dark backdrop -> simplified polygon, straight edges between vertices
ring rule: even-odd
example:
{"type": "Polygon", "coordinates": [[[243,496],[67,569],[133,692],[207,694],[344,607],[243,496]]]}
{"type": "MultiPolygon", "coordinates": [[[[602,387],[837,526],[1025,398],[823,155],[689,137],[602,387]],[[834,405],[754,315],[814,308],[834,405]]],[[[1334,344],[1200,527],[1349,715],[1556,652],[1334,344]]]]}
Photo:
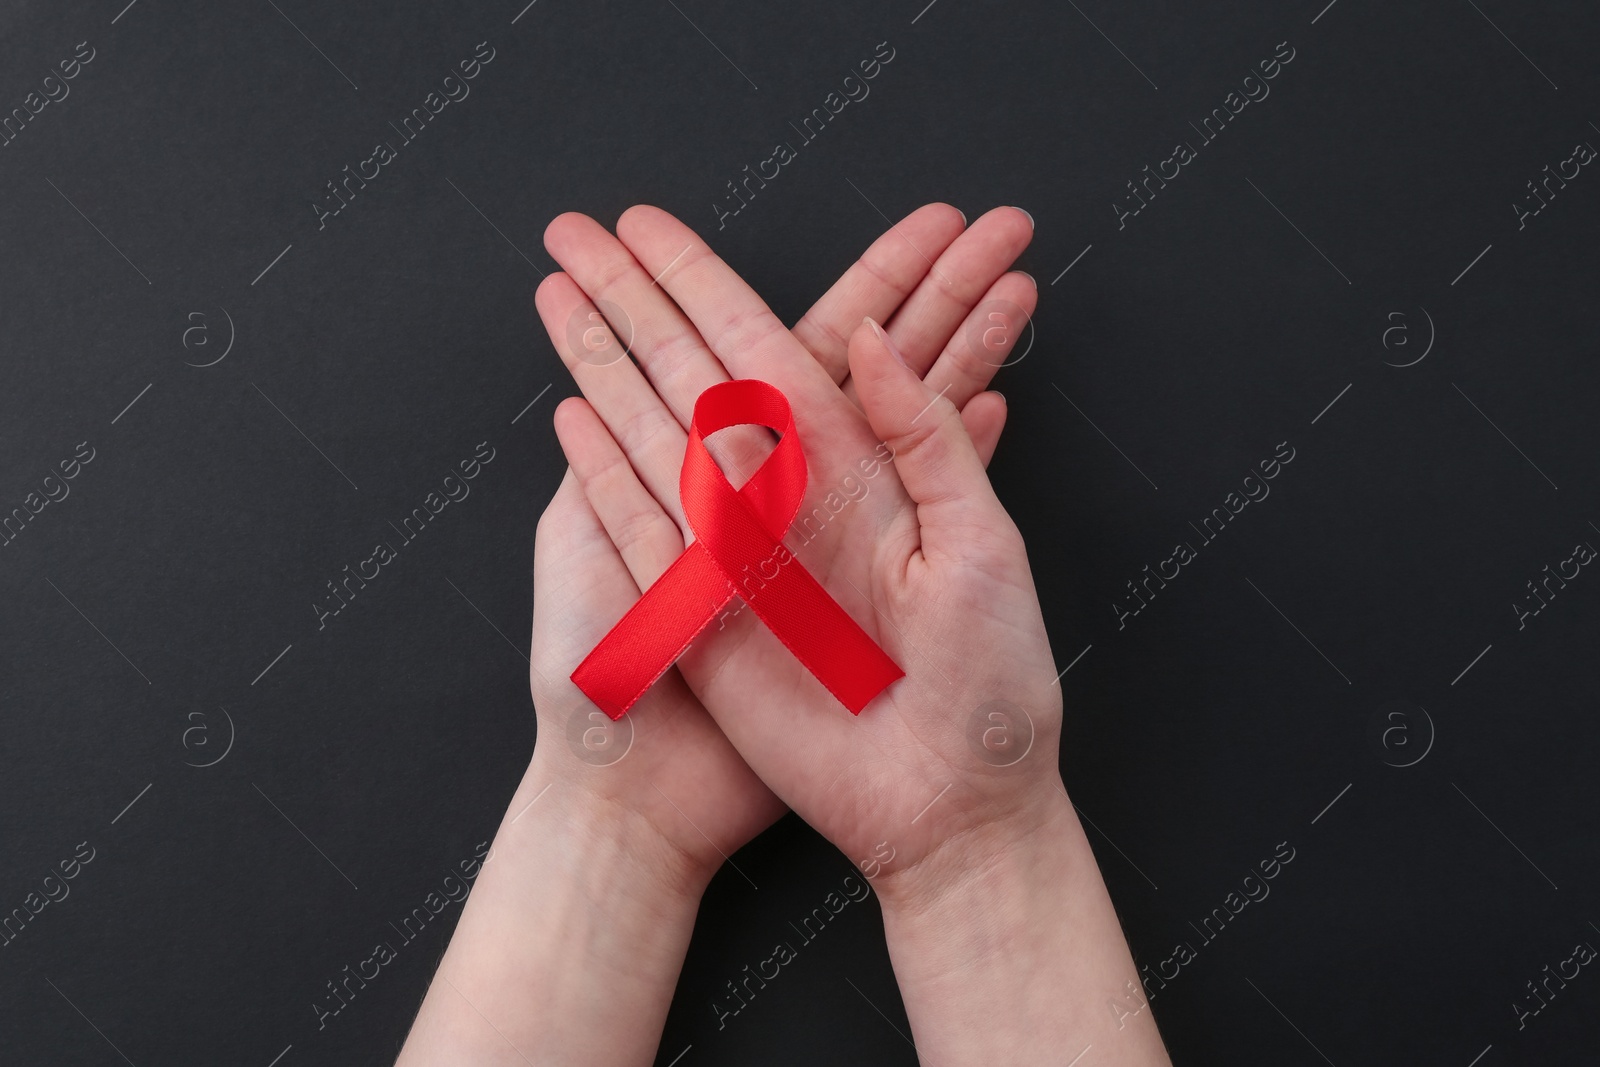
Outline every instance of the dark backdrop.
{"type": "MultiPolygon", "coordinates": [[[[642,200],[686,218],[791,322],[887,223],[928,200],[1030,209],[1038,234],[1023,262],[1042,288],[1031,350],[997,379],[1012,413],[992,474],[1028,541],[1067,697],[1066,773],[1178,1063],[1590,1063],[1600,1028],[1600,975],[1567,960],[1600,938],[1595,702],[1600,580],[1582,566],[1600,537],[1594,421],[1598,172],[1584,163],[1599,139],[1593,4],[1489,0],[1001,4],[955,0],[749,6],[725,1],[380,3],[9,0],[0,16],[0,114],[17,108],[0,151],[0,464],[3,769],[0,773],[0,914],[46,904],[0,948],[0,1062],[24,1064],[383,1064],[396,1052],[458,912],[456,904],[322,1030],[313,1004],[494,829],[534,742],[525,668],[533,529],[564,468],[547,416],[571,386],[531,307],[547,220],[575,208],[607,222],[642,200]],[[384,576],[320,631],[312,603],[485,440],[496,458],[384,576]],[[719,220],[727,183],[764,158],[883,41],[895,58],[746,208],[719,220]],[[311,206],[484,41],[479,76],[336,217],[311,206]],[[1240,901],[1245,876],[1278,853],[1293,857],[1218,933],[1201,920],[1240,901]],[[1137,601],[1127,583],[1167,564],[1180,542],[1194,557],[1137,601]],[[1213,540],[1201,523],[1216,508],[1239,511],[1213,540]],[[1245,478],[1282,452],[1271,482],[1245,478]]],[[[661,1049],[660,1064],[914,1062],[874,904],[849,911],[750,1008],[718,1030],[710,999],[853,868],[791,817],[736,857],[755,884],[720,876],[709,892],[661,1049]]]]}

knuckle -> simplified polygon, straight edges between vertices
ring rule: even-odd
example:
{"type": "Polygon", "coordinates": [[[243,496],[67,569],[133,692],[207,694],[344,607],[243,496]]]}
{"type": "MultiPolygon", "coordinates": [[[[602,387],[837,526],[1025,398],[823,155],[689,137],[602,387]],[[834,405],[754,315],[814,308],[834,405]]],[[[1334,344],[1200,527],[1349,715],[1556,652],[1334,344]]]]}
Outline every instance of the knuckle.
{"type": "Polygon", "coordinates": [[[619,425],[616,438],[627,456],[643,455],[648,447],[669,425],[676,426],[676,422],[662,407],[652,405],[642,407],[629,415],[619,425]]]}
{"type": "Polygon", "coordinates": [[[659,514],[643,508],[639,508],[625,515],[617,522],[612,533],[613,542],[626,559],[638,549],[649,547],[654,539],[661,531],[659,514]]]}
{"type": "Polygon", "coordinates": [[[764,306],[741,309],[729,316],[718,333],[719,346],[734,348],[757,348],[777,334],[787,332],[780,321],[764,306]]]}
{"type": "Polygon", "coordinates": [[[879,264],[870,252],[862,256],[857,264],[863,272],[875,280],[894,295],[899,301],[903,301],[912,291],[915,281],[899,276],[891,269],[879,264]]]}

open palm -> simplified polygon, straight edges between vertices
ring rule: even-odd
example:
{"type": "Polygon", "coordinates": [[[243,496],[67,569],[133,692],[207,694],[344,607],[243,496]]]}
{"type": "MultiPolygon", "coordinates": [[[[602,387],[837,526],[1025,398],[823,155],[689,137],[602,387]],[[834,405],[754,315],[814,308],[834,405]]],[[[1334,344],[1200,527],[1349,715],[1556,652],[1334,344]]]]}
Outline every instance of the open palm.
{"type": "MultiPolygon", "coordinates": [[[[688,416],[700,388],[727,376],[673,300],[672,273],[697,256],[691,244],[676,265],[664,261],[648,274],[630,250],[586,217],[568,215],[551,224],[546,243],[568,273],[554,276],[539,289],[538,308],[552,337],[593,406],[571,400],[557,411],[557,426],[573,465],[540,523],[535,554],[535,627],[530,679],[540,720],[538,760],[562,786],[577,786],[611,802],[624,817],[646,819],[668,845],[710,869],[784,810],[676,671],[669,671],[618,725],[608,722],[568,681],[569,671],[684,548],[676,481],[688,416]],[[572,321],[589,322],[592,300],[625,323],[637,361],[592,362],[570,343],[572,321]]],[[[855,443],[865,434],[865,458],[878,446],[847,393],[846,337],[865,314],[886,320],[928,367],[945,348],[965,345],[959,333],[981,295],[1032,307],[1032,285],[1020,276],[1002,274],[1027,239],[1002,213],[964,232],[955,210],[933,205],[915,213],[874,245],[794,329],[776,329],[789,342],[784,354],[808,364],[851,414],[855,443]]],[[[755,645],[760,670],[742,669],[707,687],[719,704],[745,700],[811,711],[831,700],[796,664],[755,645]]],[[[864,483],[873,508],[847,507],[803,553],[809,567],[815,551],[892,514],[891,499],[907,502],[892,472],[864,483]]],[[[970,387],[960,388],[985,456],[992,451],[1005,416],[1002,400],[980,391],[1003,353],[989,352],[974,362],[970,387]]],[[[690,678],[717,676],[723,652],[769,637],[746,613],[723,620],[729,632],[683,661],[690,678]]],[[[728,470],[749,473],[771,440],[754,430],[726,432],[714,448],[728,470]]],[[[618,226],[626,237],[636,222],[649,232],[675,239],[687,230],[659,212],[636,208],[618,226]]],[[[884,604],[882,578],[869,569],[843,575],[884,604]]],[[[868,628],[902,664],[906,655],[872,626],[868,628]]],[[[838,726],[851,717],[836,705],[826,711],[838,726]]]]}
{"type": "MultiPolygon", "coordinates": [[[[1021,538],[991,490],[983,468],[1005,420],[1004,399],[984,391],[1037,296],[1029,278],[1001,272],[1028,241],[1032,227],[1022,212],[997,208],[957,240],[939,244],[906,221],[879,245],[898,237],[906,273],[923,264],[899,314],[832,315],[824,328],[786,330],[755,293],[689,229],[659,209],[634,208],[618,222],[619,244],[582,217],[562,216],[547,234],[547,245],[573,278],[548,280],[539,290],[540,311],[553,336],[591,300],[623,310],[635,331],[641,366],[570,364],[588,402],[572,399],[557,409],[556,428],[594,518],[617,546],[638,588],[646,588],[683,548],[686,531],[676,482],[693,402],[704,388],[730,377],[759,378],[781,388],[791,402],[808,461],[811,484],[786,544],[798,559],[907,673],[858,717],[852,717],[748,610],[727,612],[679,662],[679,671],[743,759],[782,800],[859,862],[888,846],[906,869],[976,826],[1027,813],[1044,782],[1055,779],[1061,696],[1021,538]],[[991,723],[1024,748],[1019,759],[973,742],[992,735],[991,723]],[[1001,333],[986,330],[997,301],[1015,310],[1001,333]],[[888,335],[866,322],[864,316],[887,319],[888,335]]],[[[711,445],[736,485],[750,474],[771,441],[763,430],[725,431],[711,445]]],[[[657,715],[652,702],[681,696],[671,673],[632,711],[640,728],[657,715]]],[[[638,595],[620,596],[569,662],[574,664],[638,595]]]]}

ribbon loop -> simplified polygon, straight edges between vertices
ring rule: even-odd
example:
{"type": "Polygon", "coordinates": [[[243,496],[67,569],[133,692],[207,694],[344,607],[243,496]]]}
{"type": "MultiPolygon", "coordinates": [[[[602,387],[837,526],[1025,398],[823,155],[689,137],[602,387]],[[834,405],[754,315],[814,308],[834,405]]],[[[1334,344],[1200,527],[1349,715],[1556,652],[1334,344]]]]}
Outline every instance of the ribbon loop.
{"type": "Polygon", "coordinates": [[[576,668],[571,678],[611,719],[619,719],[676,660],[725,605],[737,595],[828,690],[855,715],[903,672],[801,565],[782,540],[803,499],[807,478],[806,462],[788,401],[774,386],[755,380],[734,380],[708,388],[697,400],[680,478],[680,501],[696,539],[576,668]],[[705,438],[720,430],[743,424],[761,424],[781,434],[776,447],[743,487],[735,491],[704,445],[705,438]]]}

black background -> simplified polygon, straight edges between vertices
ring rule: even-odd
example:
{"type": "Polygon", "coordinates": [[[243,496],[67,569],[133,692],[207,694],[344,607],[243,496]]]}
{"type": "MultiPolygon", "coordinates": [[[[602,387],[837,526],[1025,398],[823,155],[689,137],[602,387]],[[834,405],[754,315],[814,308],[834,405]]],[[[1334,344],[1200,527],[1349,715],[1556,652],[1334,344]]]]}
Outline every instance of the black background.
{"type": "MultiPolygon", "coordinates": [[[[319,1031],[313,1002],[495,828],[534,742],[525,667],[533,526],[564,470],[547,416],[572,387],[532,308],[547,220],[575,208],[610,224],[629,203],[651,201],[685,218],[792,323],[888,222],[929,201],[1029,209],[1038,232],[1022,263],[1042,287],[1032,349],[997,379],[1012,414],[992,475],[1027,538],[1059,665],[1068,702],[1064,768],[1140,965],[1198,950],[1152,1004],[1177,1063],[1592,1063],[1600,979],[1587,968],[1519,1030],[1515,998],[1600,930],[1594,578],[1585,570],[1519,630],[1514,601],[1596,532],[1596,244],[1600,175],[1587,168],[1519,230],[1528,182],[1599,139],[1593,5],[1469,0],[998,5],[961,0],[747,6],[719,0],[425,4],[9,0],[0,16],[0,112],[8,113],[84,40],[96,57],[0,154],[0,504],[7,515],[84,441],[96,458],[0,552],[3,768],[0,772],[0,913],[10,913],[84,840],[95,858],[0,954],[0,1062],[380,1064],[397,1052],[459,906],[319,1031]],[[484,440],[496,458],[384,576],[320,632],[310,603],[484,440]],[[496,58],[371,187],[320,231],[311,203],[484,40],[496,58]],[[1296,451],[1265,500],[1251,505],[1124,629],[1111,605],[1283,441],[1296,451]],[[713,203],[884,40],[895,59],[751,204],[719,230],[713,203]],[[1123,229],[1114,205],[1283,41],[1296,58],[1123,229]],[[1283,841],[1296,858],[1212,943],[1193,928],[1283,841]]],[[[718,1031],[710,998],[853,868],[791,816],[736,857],[760,890],[726,870],[707,894],[659,1063],[914,1062],[874,903],[850,910],[753,1005],[718,1031]]]]}

